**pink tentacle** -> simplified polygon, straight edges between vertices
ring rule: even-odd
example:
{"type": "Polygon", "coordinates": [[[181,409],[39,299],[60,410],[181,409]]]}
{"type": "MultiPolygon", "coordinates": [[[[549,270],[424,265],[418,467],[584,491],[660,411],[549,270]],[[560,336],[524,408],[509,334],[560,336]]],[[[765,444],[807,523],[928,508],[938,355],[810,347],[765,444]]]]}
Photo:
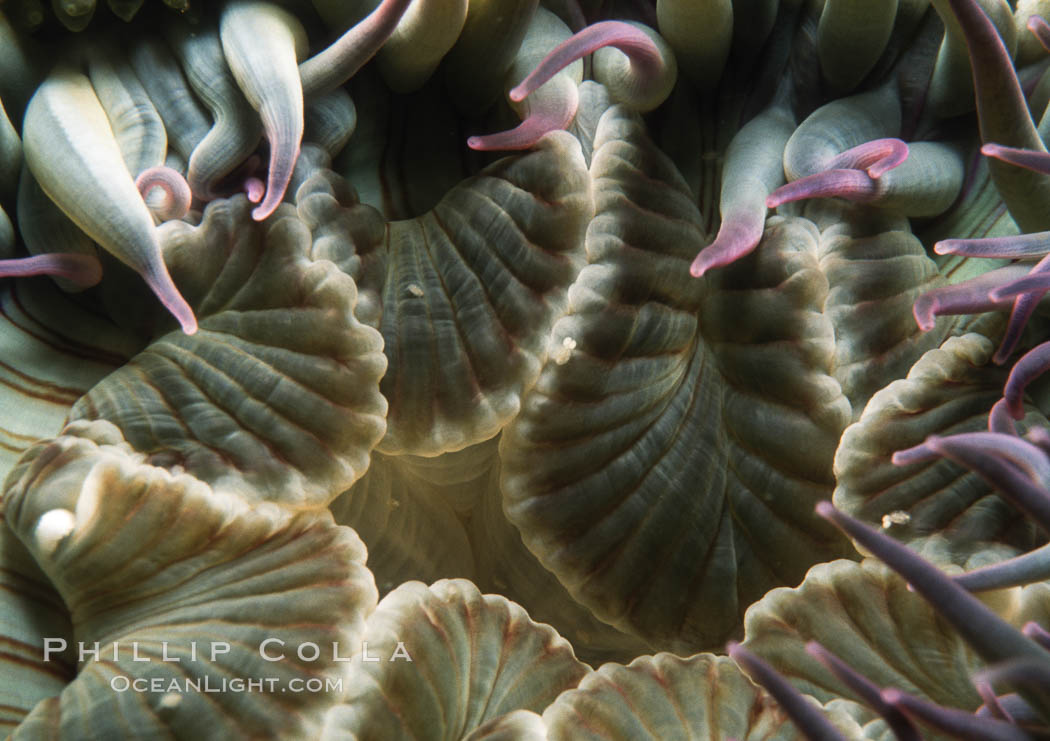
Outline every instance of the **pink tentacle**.
{"type": "Polygon", "coordinates": [[[903,163],[907,159],[909,152],[908,145],[902,140],[895,138],[885,138],[871,141],[852,148],[831,159],[824,170],[842,169],[865,170],[870,178],[877,179],[883,174],[903,163]]]}
{"type": "Polygon", "coordinates": [[[377,53],[396,28],[412,0],[383,0],[375,10],[346,32],[336,41],[323,51],[299,64],[304,97],[310,98],[329,92],[347,81],[377,53]]]}
{"type": "Polygon", "coordinates": [[[758,246],[764,232],[765,213],[757,214],[744,211],[731,214],[723,219],[716,238],[711,244],[700,251],[691,265],[690,274],[694,277],[701,277],[709,270],[727,265],[750,253],[758,246]]]}
{"type": "Polygon", "coordinates": [[[520,102],[570,64],[606,46],[616,47],[630,58],[632,68],[642,77],[648,79],[657,77],[664,65],[664,60],[651,38],[638,28],[627,23],[615,21],[604,21],[588,26],[554,48],[525,79],[510,91],[509,96],[512,101],[520,102]]]}
{"type": "Polygon", "coordinates": [[[467,143],[468,147],[476,151],[523,150],[532,147],[545,135],[553,131],[565,129],[572,121],[575,116],[578,104],[578,96],[574,90],[567,99],[559,99],[557,106],[544,107],[533,111],[515,128],[507,131],[486,135],[469,137],[467,143]]]}
{"type": "Polygon", "coordinates": [[[766,198],[766,205],[770,208],[776,208],[784,204],[812,198],[829,197],[838,197],[857,202],[868,202],[878,197],[878,183],[865,172],[853,169],[835,169],[821,172],[799,179],[780,187],[766,198]]]}
{"type": "Polygon", "coordinates": [[[82,287],[90,287],[98,284],[102,277],[102,265],[96,256],[79,253],[49,253],[29,257],[0,260],[0,277],[22,277],[44,275],[64,278],[82,287]]]}
{"type": "Polygon", "coordinates": [[[1050,368],[1050,342],[1044,342],[1031,350],[1020,358],[1012,368],[1004,388],[1004,397],[1011,415],[1015,419],[1019,420],[1024,416],[1022,398],[1025,388],[1050,368]]]}
{"type": "Polygon", "coordinates": [[[928,331],[933,328],[936,316],[944,315],[969,314],[1001,310],[1011,307],[1013,302],[1009,299],[995,300],[989,297],[989,292],[1000,285],[1027,274],[1027,265],[1008,265],[955,285],[943,286],[927,292],[919,297],[913,305],[913,314],[921,331],[928,331]]]}
{"type": "Polygon", "coordinates": [[[1002,146],[994,143],[986,143],[981,148],[981,154],[1029,170],[1043,174],[1050,174],[1050,153],[1018,148],[1002,146]]]}
{"type": "Polygon", "coordinates": [[[1002,237],[971,239],[946,239],[934,244],[934,253],[942,255],[958,255],[972,257],[980,257],[1010,259],[1039,256],[1050,253],[1050,233],[1046,231],[1002,237]]]}
{"type": "Polygon", "coordinates": [[[186,179],[178,171],[163,165],[146,169],[136,177],[135,184],[147,205],[154,214],[163,221],[183,218],[189,211],[192,201],[192,192],[186,179]],[[155,188],[159,188],[164,193],[164,199],[154,207],[147,200],[147,195],[155,188]]]}
{"type": "Polygon", "coordinates": [[[1014,420],[1009,414],[1008,409],[1005,399],[999,399],[993,406],[989,414],[988,427],[990,432],[1018,436],[1018,431],[1014,420]]]}
{"type": "Polygon", "coordinates": [[[1028,18],[1026,27],[1036,38],[1046,51],[1050,52],[1050,26],[1045,19],[1037,15],[1033,15],[1028,18]]]}

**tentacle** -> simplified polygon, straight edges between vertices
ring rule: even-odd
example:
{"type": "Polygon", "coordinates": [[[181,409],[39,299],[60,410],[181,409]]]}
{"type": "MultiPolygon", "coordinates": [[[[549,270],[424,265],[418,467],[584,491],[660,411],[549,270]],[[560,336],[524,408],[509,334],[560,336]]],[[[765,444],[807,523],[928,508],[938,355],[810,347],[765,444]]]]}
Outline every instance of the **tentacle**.
{"type": "MultiPolygon", "coordinates": [[[[518,150],[530,148],[544,135],[552,131],[565,128],[573,121],[578,105],[578,86],[582,79],[582,62],[574,61],[520,102],[512,101],[512,105],[523,119],[520,125],[511,130],[489,135],[469,137],[467,144],[470,148],[483,151],[496,150],[518,150]]],[[[543,59],[550,44],[559,39],[568,39],[571,34],[567,26],[551,12],[541,8],[536,12],[507,76],[511,80],[522,79],[543,59]]]]}
{"type": "Polygon", "coordinates": [[[1007,265],[958,284],[939,287],[923,294],[914,302],[913,313],[920,329],[927,331],[933,328],[935,317],[943,315],[970,314],[1009,309],[1014,302],[1009,299],[992,300],[988,293],[1000,285],[1025,276],[1029,269],[1027,265],[1007,265]]]}
{"type": "Polygon", "coordinates": [[[146,90],[124,60],[100,44],[95,44],[88,53],[88,75],[97,96],[106,114],[128,170],[134,176],[149,168],[163,164],[168,145],[168,138],[161,116],[154,106],[146,90]]]}
{"type": "Polygon", "coordinates": [[[1012,368],[1007,380],[1004,390],[1004,397],[1011,415],[1016,419],[1021,419],[1024,413],[1022,399],[1025,390],[1028,385],[1050,368],[1050,342],[1044,342],[1031,350],[1019,359],[1012,368]]]}
{"type": "Polygon", "coordinates": [[[189,211],[192,201],[192,195],[190,187],[185,178],[178,172],[166,166],[157,166],[141,172],[135,180],[135,185],[151,210],[160,220],[165,221],[183,218],[189,211]],[[152,206],[146,196],[155,188],[160,188],[164,194],[164,200],[152,206]]]}
{"type": "MultiPolygon", "coordinates": [[[[1005,46],[996,27],[975,0],[946,0],[965,39],[971,61],[981,137],[984,142],[999,142],[1004,146],[1040,152],[1046,152],[1030,114],[1013,66],[1012,56],[1005,46]]],[[[1039,231],[1050,227],[1050,217],[1044,205],[1050,201],[1050,178],[1005,164],[993,159],[989,164],[994,184],[1015,220],[1024,232],[1039,231]]]]}
{"type": "Polygon", "coordinates": [[[96,256],[77,253],[50,253],[21,258],[0,260],[0,277],[20,277],[40,275],[46,275],[64,278],[81,287],[90,287],[100,283],[102,276],[102,268],[100,262],[96,256]]]}
{"type": "Polygon", "coordinates": [[[572,62],[608,47],[618,50],[621,54],[596,55],[594,77],[606,87],[612,100],[642,112],[652,110],[663,102],[671,92],[677,78],[677,66],[670,48],[656,33],[641,24],[613,21],[606,21],[591,25],[556,46],[525,79],[509,92],[511,101],[520,102],[572,62]]]}
{"type": "Polygon", "coordinates": [[[195,333],[197,325],[193,312],[172,281],[163,259],[152,218],[126,168],[104,112],[87,78],[67,68],[59,67],[38,89],[27,109],[24,140],[26,161],[42,188],[85,233],[140,274],[161,301],[178,320],[187,334],[195,333]]]}
{"type": "Polygon", "coordinates": [[[355,105],[349,94],[341,87],[313,99],[306,106],[304,119],[306,140],[318,145],[334,158],[347,144],[357,125],[357,113],[355,105]]]}
{"type": "Polygon", "coordinates": [[[969,591],[974,592],[1001,589],[1043,581],[1050,578],[1050,544],[998,563],[981,567],[953,577],[955,582],[969,591]]]}
{"type": "Polygon", "coordinates": [[[377,60],[381,75],[393,91],[401,93],[413,92],[421,87],[432,75],[443,58],[454,45],[461,32],[467,17],[468,0],[428,0],[410,4],[395,28],[378,53],[377,60]]]}
{"type": "Polygon", "coordinates": [[[1050,52],[1050,26],[1045,19],[1037,15],[1029,16],[1026,27],[1036,38],[1045,51],[1050,52]]]}
{"type": "Polygon", "coordinates": [[[753,680],[770,694],[807,738],[829,741],[846,741],[843,737],[814,704],[810,702],[782,676],[764,661],[737,643],[731,642],[727,647],[728,654],[736,663],[742,667],[753,680]]]}
{"type": "Polygon", "coordinates": [[[211,111],[214,122],[209,131],[189,155],[187,177],[191,189],[201,200],[210,201],[220,196],[215,187],[255,150],[262,135],[262,128],[259,118],[238,86],[226,61],[219,37],[214,30],[193,30],[182,23],[172,27],[170,34],[173,46],[180,59],[188,81],[197,95],[211,111]]]}
{"type": "Polygon", "coordinates": [[[176,60],[164,42],[152,36],[147,36],[132,46],[129,58],[136,75],[149,95],[164,124],[168,139],[168,144],[186,160],[207,134],[210,127],[208,118],[193,96],[187,94],[188,85],[176,60]]]}
{"type": "Polygon", "coordinates": [[[994,143],[985,143],[980,150],[982,154],[1000,161],[1042,174],[1050,174],[1050,153],[1004,146],[994,143]]]}
{"type": "Polygon", "coordinates": [[[1050,631],[1048,631],[1033,621],[1030,621],[1023,626],[1022,631],[1025,635],[1032,639],[1048,651],[1050,651],[1050,631]]]}
{"type": "Polygon", "coordinates": [[[683,0],[657,0],[656,7],[659,32],[672,48],[679,65],[686,74],[701,91],[711,90],[719,81],[728,58],[734,27],[733,6],[731,0],[711,0],[700,3],[683,0]]]}
{"type": "Polygon", "coordinates": [[[340,38],[323,51],[301,63],[298,67],[302,91],[307,97],[313,97],[330,91],[346,82],[366,63],[375,55],[394,31],[412,0],[383,0],[376,9],[361,21],[343,34],[340,38]]]}
{"type": "Polygon", "coordinates": [[[709,270],[727,265],[752,252],[758,245],[763,234],[767,212],[766,197],[784,183],[783,157],[786,144],[796,126],[795,118],[791,111],[786,90],[781,88],[773,104],[742,127],[733,138],[726,152],[720,195],[720,213],[722,220],[715,240],[700,251],[690,266],[690,275],[700,277],[709,270]]]}
{"type": "Polygon", "coordinates": [[[960,255],[970,257],[980,257],[1010,259],[1041,256],[1050,253],[1050,231],[998,237],[977,239],[949,239],[940,241],[934,244],[934,253],[942,255],[960,255]]]}
{"type": "Polygon", "coordinates": [[[883,701],[880,688],[837,656],[815,641],[809,641],[805,647],[806,652],[818,660],[851,690],[884,719],[898,741],[922,741],[919,732],[909,719],[898,709],[883,701]]]}
{"type": "Polygon", "coordinates": [[[817,51],[823,74],[835,90],[844,91],[854,89],[875,66],[889,42],[897,12],[898,0],[887,0],[883,2],[869,2],[865,0],[828,0],[824,5],[817,28],[817,51]]]}
{"type": "Polygon", "coordinates": [[[927,460],[933,454],[947,458],[973,471],[997,489],[1008,500],[1035,519],[1046,531],[1050,533],[1050,492],[1044,486],[1048,461],[1042,450],[1022,439],[993,433],[968,433],[941,438],[932,435],[920,446],[899,452],[892,457],[894,464],[901,465],[927,460]]]}
{"type": "Polygon", "coordinates": [[[51,5],[54,14],[61,24],[71,31],[77,32],[82,31],[91,23],[96,7],[96,0],[52,0],[51,5]]]}
{"type": "Polygon", "coordinates": [[[934,728],[962,741],[1024,741],[1031,738],[1021,728],[1003,721],[980,717],[968,712],[952,708],[946,708],[913,696],[898,689],[887,689],[882,692],[883,701],[917,721],[934,728]]]}
{"type": "Polygon", "coordinates": [[[270,147],[270,159],[265,199],[252,212],[252,218],[260,222],[270,216],[283,199],[299,153],[304,125],[303,93],[297,59],[306,49],[306,33],[296,17],[276,6],[252,0],[236,0],[224,8],[220,21],[220,39],[234,77],[251,105],[259,112],[270,147]]]}
{"type": "Polygon", "coordinates": [[[1012,627],[978,599],[956,584],[935,566],[925,560],[905,545],[838,510],[827,501],[817,504],[817,514],[830,521],[861,546],[883,561],[909,583],[954,627],[986,662],[1004,661],[1013,658],[1042,654],[1049,663],[1050,657],[1039,646],[1012,627]]]}
{"type": "Polygon", "coordinates": [[[900,101],[895,90],[888,85],[873,91],[835,100],[817,109],[798,126],[787,143],[784,156],[784,169],[789,182],[827,170],[838,156],[863,146],[870,147],[872,142],[898,136],[901,124],[900,101]]]}

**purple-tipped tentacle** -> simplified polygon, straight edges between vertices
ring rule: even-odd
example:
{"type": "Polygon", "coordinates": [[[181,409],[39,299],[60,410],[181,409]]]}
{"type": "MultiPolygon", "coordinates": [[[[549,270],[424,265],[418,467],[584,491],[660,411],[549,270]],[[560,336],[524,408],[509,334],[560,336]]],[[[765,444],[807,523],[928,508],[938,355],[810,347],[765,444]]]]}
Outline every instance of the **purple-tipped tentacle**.
{"type": "Polygon", "coordinates": [[[44,275],[64,278],[82,287],[90,287],[99,283],[102,277],[102,268],[99,259],[93,255],[77,253],[49,253],[21,258],[0,260],[0,277],[22,277],[44,275]]]}
{"type": "Polygon", "coordinates": [[[192,195],[190,187],[186,179],[177,171],[169,167],[161,165],[149,168],[140,173],[135,180],[135,184],[144,200],[150,205],[147,196],[152,189],[159,188],[164,192],[164,199],[155,206],[151,206],[151,211],[162,220],[181,219],[188,213],[192,202],[192,195]]]}
{"type": "Polygon", "coordinates": [[[1027,474],[1031,480],[1037,482],[1050,481],[1050,462],[1041,449],[1021,438],[1014,436],[981,431],[956,434],[945,437],[933,437],[931,447],[935,450],[945,450],[967,456],[978,456],[983,459],[991,456],[1003,459],[1016,466],[1027,474]]]}
{"type": "Polygon", "coordinates": [[[989,297],[989,292],[1000,285],[1024,276],[1030,268],[1026,265],[1007,265],[958,284],[939,287],[923,294],[914,303],[913,314],[920,329],[927,332],[933,328],[936,315],[970,314],[1008,309],[1013,305],[1013,300],[994,300],[989,297]]]}
{"type": "Polygon", "coordinates": [[[734,641],[727,645],[727,653],[755,682],[766,690],[779,704],[792,721],[807,738],[816,741],[843,741],[844,738],[815,705],[809,701],[782,676],[767,663],[734,641]]]}
{"type": "Polygon", "coordinates": [[[982,680],[974,681],[974,686],[981,698],[983,702],[982,708],[984,708],[988,717],[1007,722],[1012,723],[1013,719],[1008,711],[1000,701],[992,686],[988,681],[982,680]]]}
{"type": "Polygon", "coordinates": [[[941,458],[940,454],[928,445],[928,441],[912,447],[896,451],[891,455],[891,462],[895,465],[901,466],[906,465],[934,460],[941,458]]]}
{"type": "Polygon", "coordinates": [[[1022,630],[1024,634],[1038,643],[1050,652],[1050,631],[1048,631],[1038,624],[1033,621],[1029,621],[1023,626],[1022,630]]]}
{"type": "Polygon", "coordinates": [[[999,399],[993,406],[989,414],[988,425],[989,431],[994,433],[1018,436],[1018,431],[1014,420],[1010,415],[1006,404],[1005,399],[999,399]]]}
{"type": "Polygon", "coordinates": [[[1012,147],[1008,147],[993,143],[985,143],[981,149],[981,154],[1029,170],[1043,174],[1050,174],[1050,153],[1012,147]]]}
{"type": "Polygon", "coordinates": [[[963,741],[1030,741],[1030,736],[1022,729],[1004,721],[977,716],[962,710],[943,707],[916,697],[900,690],[891,688],[883,691],[882,695],[885,702],[918,721],[963,741]]]}
{"type": "Polygon", "coordinates": [[[396,28],[412,0],[383,0],[375,10],[346,32],[325,50],[299,64],[299,69],[304,97],[314,97],[329,92],[347,81],[377,53],[396,28]]]}
{"type": "Polygon", "coordinates": [[[1046,255],[1033,266],[1026,276],[998,286],[989,292],[989,297],[995,300],[1012,298],[1024,294],[1033,294],[1037,299],[1050,290],[1050,255],[1046,255]]]}
{"type": "Polygon", "coordinates": [[[1044,546],[1037,549],[997,563],[975,569],[966,573],[953,577],[955,582],[969,591],[976,592],[1007,588],[1045,580],[1050,577],[1050,546],[1044,546]]]}
{"type": "Polygon", "coordinates": [[[266,189],[265,183],[260,179],[254,176],[244,179],[243,189],[249,201],[253,203],[257,203],[261,201],[266,189]]]}
{"type": "Polygon", "coordinates": [[[1041,649],[1039,654],[1014,658],[988,667],[975,674],[974,680],[996,685],[1002,683],[1008,684],[1026,700],[1029,707],[1045,720],[1050,719],[1050,705],[1046,702],[1050,697],[1050,657],[1041,649]],[[1032,701],[1039,697],[1041,701],[1032,701]]]}
{"type": "Polygon", "coordinates": [[[878,182],[862,170],[846,169],[834,169],[824,171],[799,179],[780,187],[767,197],[766,204],[768,208],[776,208],[784,204],[812,198],[831,197],[838,197],[861,203],[872,201],[879,196],[878,182]]]}
{"type": "Polygon", "coordinates": [[[872,179],[877,179],[883,174],[903,163],[907,159],[909,152],[908,145],[902,140],[895,138],[883,138],[864,143],[843,152],[829,161],[826,166],[825,170],[840,169],[864,170],[872,179]]]}
{"type": "Polygon", "coordinates": [[[709,270],[727,265],[749,254],[758,246],[764,232],[765,213],[756,213],[742,210],[726,216],[722,222],[715,240],[699,252],[690,267],[690,274],[694,277],[701,277],[709,270]]]}
{"type": "MultiPolygon", "coordinates": [[[[1041,449],[1048,455],[1050,455],[1050,431],[1042,427],[1034,427],[1024,434],[1024,438],[1041,449]]],[[[1004,405],[1005,409],[1005,400],[1001,400],[1004,405]]]]}
{"type": "MultiPolygon", "coordinates": [[[[995,26],[976,0],[947,0],[963,34],[971,61],[979,127],[983,142],[995,141],[1009,147],[1042,152],[1046,151],[1032,118],[1014,68],[1012,56],[1006,48],[995,26]]],[[[1000,194],[1017,224],[1026,232],[1045,230],[1050,222],[1045,208],[1046,198],[1050,188],[1050,179],[1002,164],[994,159],[989,163],[991,175],[1000,194]]]]}
{"type": "Polygon", "coordinates": [[[1033,15],[1028,18],[1026,27],[1036,38],[1046,51],[1050,52],[1050,26],[1045,19],[1037,15],[1033,15]]]}
{"type": "MultiPolygon", "coordinates": [[[[1026,293],[1015,298],[1001,343],[992,358],[994,364],[999,365],[1005,364],[1020,342],[1025,327],[1029,319],[1034,312],[1043,294],[1044,293],[1026,293]]],[[[999,298],[994,291],[990,295],[995,301],[999,298]]]]}
{"type": "Polygon", "coordinates": [[[818,642],[810,641],[805,645],[805,650],[824,665],[841,681],[884,719],[899,741],[921,741],[921,736],[911,721],[897,709],[882,700],[881,689],[866,677],[858,672],[836,655],[829,651],[818,642]]]}
{"type": "Polygon", "coordinates": [[[956,584],[935,566],[901,543],[835,508],[829,501],[817,503],[816,510],[818,515],[828,520],[859,544],[884,562],[895,571],[944,616],[985,661],[990,663],[1029,655],[1043,650],[1003,620],[978,599],[956,584]]]}
{"type": "Polygon", "coordinates": [[[1043,373],[1050,368],[1050,342],[1044,342],[1031,350],[1024,355],[1016,362],[1011,370],[1004,388],[1004,396],[1009,412],[1014,419],[1021,419],[1024,414],[1022,400],[1025,388],[1043,373]]]}
{"type": "Polygon", "coordinates": [[[613,46],[628,56],[633,70],[642,78],[655,78],[660,74],[665,62],[659,50],[650,37],[638,28],[628,23],[616,21],[604,21],[588,26],[554,48],[525,79],[510,91],[509,96],[512,101],[520,102],[570,64],[604,47],[613,46]]]}
{"type": "Polygon", "coordinates": [[[188,335],[195,334],[199,328],[193,310],[183,297],[171,278],[166,265],[162,259],[150,264],[140,272],[144,280],[161,302],[176,319],[179,323],[184,333],[188,335]]]}
{"type": "Polygon", "coordinates": [[[553,131],[565,129],[573,120],[578,106],[578,97],[574,89],[566,98],[558,98],[556,107],[548,106],[537,107],[514,129],[487,135],[469,137],[467,141],[468,147],[478,151],[523,150],[532,147],[545,135],[553,131]]]}
{"type": "MultiPolygon", "coordinates": [[[[1013,504],[1037,520],[1046,531],[1050,532],[1050,494],[1041,483],[1037,483],[1027,474],[1032,470],[1025,471],[1013,460],[984,449],[981,443],[969,440],[967,434],[927,440],[931,448],[940,452],[946,457],[972,470],[997,489],[1013,504]]],[[[1014,441],[1026,445],[1030,444],[1018,438],[998,436],[1002,439],[1014,441]]],[[[1029,446],[1037,451],[1036,456],[1045,461],[1044,453],[1034,446],[1029,446]]],[[[981,433],[993,437],[994,433],[981,433]]]]}
{"type": "Polygon", "coordinates": [[[934,244],[934,253],[942,255],[958,255],[970,257],[981,257],[1009,259],[1031,257],[1042,257],[1050,252],[1050,232],[1037,232],[1032,233],[1000,237],[973,239],[950,239],[942,240],[934,244]]]}
{"type": "MultiPolygon", "coordinates": [[[[1015,693],[1006,693],[997,697],[998,704],[1015,725],[1023,727],[1027,726],[1032,727],[1044,724],[1042,720],[1025,700],[1015,693]]],[[[974,713],[979,717],[993,717],[990,711],[983,705],[974,713]]],[[[983,681],[979,676],[974,680],[975,686],[983,681]]]]}

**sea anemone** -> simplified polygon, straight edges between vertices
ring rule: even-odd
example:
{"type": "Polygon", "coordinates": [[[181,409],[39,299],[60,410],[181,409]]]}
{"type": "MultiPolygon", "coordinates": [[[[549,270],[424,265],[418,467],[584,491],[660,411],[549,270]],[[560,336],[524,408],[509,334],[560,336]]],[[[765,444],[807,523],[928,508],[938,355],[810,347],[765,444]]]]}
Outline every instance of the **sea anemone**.
{"type": "Polygon", "coordinates": [[[995,0],[641,0],[634,2],[503,0],[227,0],[211,4],[133,0],[10,0],[0,8],[0,327],[2,513],[0,627],[0,720],[15,738],[793,738],[918,738],[921,725],[957,738],[1039,738],[1048,731],[1050,447],[1043,376],[1050,365],[1040,301],[1050,290],[1046,104],[1050,97],[1043,2],[995,0]]]}

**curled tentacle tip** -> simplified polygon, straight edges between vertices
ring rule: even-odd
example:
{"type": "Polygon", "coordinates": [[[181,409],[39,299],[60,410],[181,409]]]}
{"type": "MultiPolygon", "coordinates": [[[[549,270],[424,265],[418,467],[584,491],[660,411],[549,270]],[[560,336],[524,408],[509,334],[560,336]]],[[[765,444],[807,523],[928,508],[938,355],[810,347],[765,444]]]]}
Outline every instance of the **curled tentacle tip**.
{"type": "Polygon", "coordinates": [[[259,203],[262,199],[265,192],[265,184],[259,178],[251,177],[244,180],[244,191],[248,199],[252,203],[259,203]]]}
{"type": "Polygon", "coordinates": [[[24,277],[42,275],[64,278],[81,287],[87,288],[98,284],[102,278],[102,266],[97,256],[77,253],[49,253],[28,257],[4,260],[0,260],[0,277],[24,277]]]}
{"type": "Polygon", "coordinates": [[[878,179],[882,175],[904,163],[909,155],[909,147],[904,141],[894,138],[888,138],[869,143],[876,158],[866,169],[867,174],[874,179],[878,179]]]}
{"type": "Polygon", "coordinates": [[[181,219],[188,213],[192,202],[192,192],[186,179],[176,170],[163,165],[146,169],[136,177],[135,184],[144,200],[156,216],[162,220],[181,219]],[[152,206],[146,197],[155,189],[161,189],[165,198],[158,204],[152,206]]]}

